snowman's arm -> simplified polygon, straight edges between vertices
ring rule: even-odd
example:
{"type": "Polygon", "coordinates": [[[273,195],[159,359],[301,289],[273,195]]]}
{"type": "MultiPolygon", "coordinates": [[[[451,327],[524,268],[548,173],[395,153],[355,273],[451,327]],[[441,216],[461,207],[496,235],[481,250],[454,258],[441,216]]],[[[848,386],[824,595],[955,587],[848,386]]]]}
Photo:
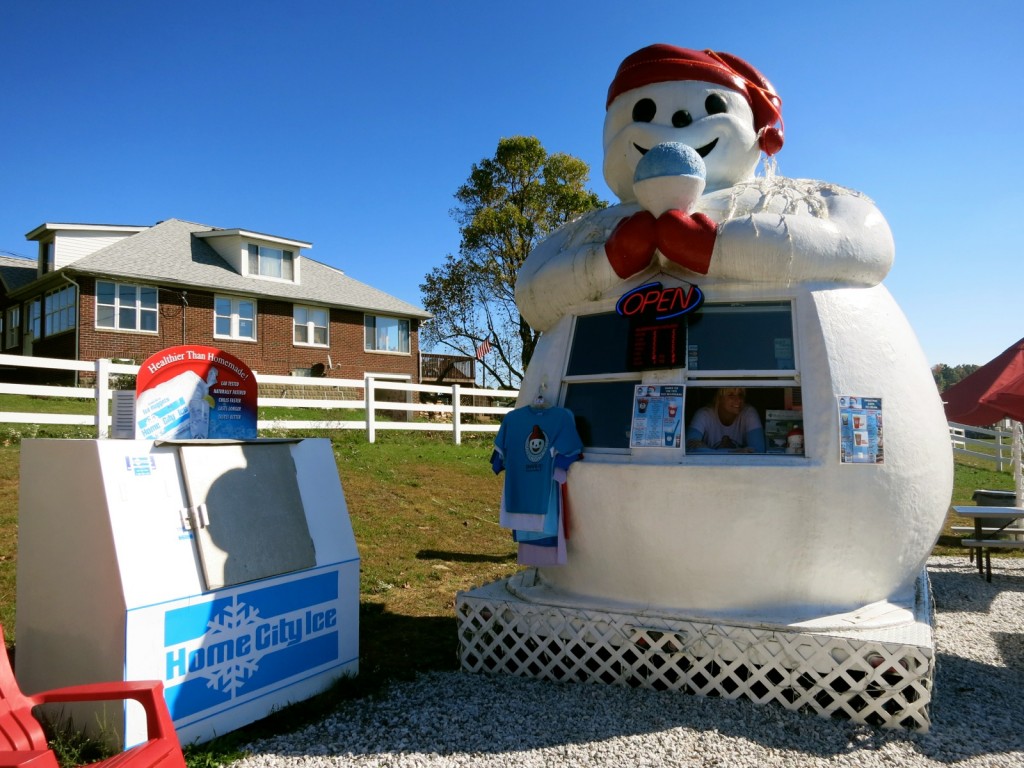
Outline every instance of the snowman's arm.
{"type": "Polygon", "coordinates": [[[605,252],[604,242],[622,214],[608,214],[608,208],[563,226],[534,249],[519,270],[515,288],[516,303],[522,315],[533,328],[542,332],[548,330],[566,313],[566,309],[580,303],[600,298],[609,287],[623,282],[611,266],[605,252]]]}
{"type": "Polygon", "coordinates": [[[806,282],[829,281],[868,286],[879,284],[891,268],[894,256],[894,243],[888,224],[875,206],[865,197],[850,195],[824,197],[820,213],[812,214],[806,208],[786,213],[756,212],[730,218],[720,223],[708,276],[760,282],[806,282]]]}

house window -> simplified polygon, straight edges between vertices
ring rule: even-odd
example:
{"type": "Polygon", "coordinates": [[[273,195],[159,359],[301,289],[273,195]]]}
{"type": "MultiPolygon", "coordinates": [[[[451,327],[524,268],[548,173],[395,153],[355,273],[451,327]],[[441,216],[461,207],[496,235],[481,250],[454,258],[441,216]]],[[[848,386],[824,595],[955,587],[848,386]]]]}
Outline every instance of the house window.
{"type": "Polygon", "coordinates": [[[294,343],[301,345],[329,346],[328,330],[328,309],[322,308],[296,305],[293,309],[294,343]]]}
{"type": "MultiPolygon", "coordinates": [[[[638,414],[643,414],[648,402],[641,392],[653,397],[663,396],[662,385],[683,394],[681,429],[688,425],[698,408],[713,403],[719,388],[741,388],[746,401],[757,413],[767,438],[764,450],[768,453],[788,453],[786,435],[802,425],[801,395],[795,345],[792,304],[788,301],[706,304],[678,329],[685,337],[658,351],[679,349],[678,364],[670,368],[651,354],[652,337],[615,313],[577,316],[563,383],[563,404],[576,415],[577,427],[585,446],[600,451],[629,452],[646,441],[632,434],[638,414]]],[[[679,407],[674,403],[665,406],[670,416],[679,407]]]]}
{"type": "Polygon", "coordinates": [[[408,354],[410,350],[410,321],[406,319],[382,316],[364,315],[364,349],[368,351],[401,353],[408,354]]]}
{"type": "Polygon", "coordinates": [[[42,273],[49,273],[55,271],[55,242],[51,239],[49,242],[41,243],[40,247],[42,258],[42,273]]]}
{"type": "Polygon", "coordinates": [[[67,285],[61,288],[48,292],[45,297],[44,312],[45,317],[44,327],[47,337],[72,329],[76,327],[76,291],[75,286],[67,285]]]}
{"type": "Polygon", "coordinates": [[[7,309],[4,337],[5,348],[9,348],[16,347],[19,343],[21,315],[20,307],[17,306],[7,309]]]}
{"type": "Polygon", "coordinates": [[[291,251],[253,244],[248,244],[248,274],[289,280],[293,280],[294,270],[294,253],[291,251]]]}
{"type": "Polygon", "coordinates": [[[214,327],[214,337],[246,340],[256,340],[256,304],[254,300],[239,298],[219,296],[215,298],[214,327]]]}
{"type": "Polygon", "coordinates": [[[32,338],[37,339],[41,337],[42,333],[42,301],[37,297],[26,305],[27,326],[27,330],[32,338]]]}
{"type": "Polygon", "coordinates": [[[118,283],[104,281],[96,281],[96,327],[126,331],[156,332],[158,328],[158,320],[157,287],[118,283]]]}

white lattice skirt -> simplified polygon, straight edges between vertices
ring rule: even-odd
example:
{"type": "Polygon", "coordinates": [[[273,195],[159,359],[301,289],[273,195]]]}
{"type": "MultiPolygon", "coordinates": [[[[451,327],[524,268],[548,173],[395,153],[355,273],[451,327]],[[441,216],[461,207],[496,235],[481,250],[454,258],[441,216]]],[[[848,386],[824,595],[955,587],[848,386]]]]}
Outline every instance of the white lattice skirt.
{"type": "Polygon", "coordinates": [[[462,669],[474,672],[501,673],[542,679],[628,685],[734,699],[745,698],[760,704],[777,703],[789,709],[881,726],[927,731],[935,660],[931,628],[932,608],[926,572],[918,577],[913,606],[905,612],[907,620],[891,624],[867,621],[858,627],[857,620],[830,622],[827,629],[816,628],[813,622],[788,626],[756,625],[596,608],[589,604],[572,605],[563,600],[544,602],[532,598],[531,586],[536,577],[532,568],[510,578],[457,594],[456,608],[462,669]]]}

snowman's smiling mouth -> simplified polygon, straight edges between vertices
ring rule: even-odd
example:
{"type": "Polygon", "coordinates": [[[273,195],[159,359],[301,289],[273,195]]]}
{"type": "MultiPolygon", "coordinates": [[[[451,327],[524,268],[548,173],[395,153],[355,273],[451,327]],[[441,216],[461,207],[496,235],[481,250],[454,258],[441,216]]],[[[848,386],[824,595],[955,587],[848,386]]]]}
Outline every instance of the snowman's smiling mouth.
{"type": "MultiPolygon", "coordinates": [[[[694,149],[702,158],[706,157],[717,145],[718,137],[711,142],[701,147],[694,149]]],[[[639,151],[641,155],[645,155],[649,150],[649,148],[645,148],[635,143],[632,145],[639,151]]]]}

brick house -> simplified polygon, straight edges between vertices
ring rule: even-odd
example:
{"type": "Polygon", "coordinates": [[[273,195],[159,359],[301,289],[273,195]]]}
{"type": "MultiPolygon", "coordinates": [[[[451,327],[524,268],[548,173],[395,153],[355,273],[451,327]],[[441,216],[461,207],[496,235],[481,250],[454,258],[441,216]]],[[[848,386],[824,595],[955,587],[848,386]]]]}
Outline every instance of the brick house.
{"type": "Polygon", "coordinates": [[[310,243],[241,229],[223,229],[172,219],[149,226],[129,226],[44,223],[27,234],[25,239],[38,243],[38,261],[0,256],[0,349],[1,353],[84,360],[104,357],[137,364],[164,348],[184,344],[214,345],[245,361],[254,371],[266,374],[360,378],[366,373],[396,374],[419,380],[419,326],[430,314],[300,253],[310,243]]]}

